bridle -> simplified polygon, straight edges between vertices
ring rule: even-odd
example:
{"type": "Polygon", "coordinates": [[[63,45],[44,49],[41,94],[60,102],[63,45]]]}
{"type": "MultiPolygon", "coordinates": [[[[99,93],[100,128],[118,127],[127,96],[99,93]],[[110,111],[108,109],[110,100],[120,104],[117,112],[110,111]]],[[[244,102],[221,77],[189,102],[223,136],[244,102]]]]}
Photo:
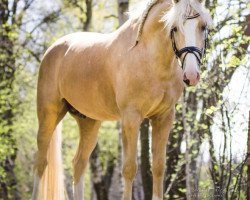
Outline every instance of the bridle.
{"type": "MultiPolygon", "coordinates": [[[[201,49],[197,47],[193,46],[191,46],[185,47],[179,50],[177,48],[174,36],[174,34],[177,30],[177,28],[175,27],[171,29],[171,34],[172,46],[177,59],[180,61],[182,69],[184,68],[184,66],[185,60],[187,55],[191,53],[192,54],[196,57],[199,67],[202,63],[202,59],[205,54],[206,49],[207,45],[208,31],[208,29],[206,25],[204,32],[205,32],[205,41],[204,48],[201,49]],[[184,57],[183,58],[181,62],[181,56],[185,53],[184,57]]],[[[187,16],[186,19],[187,20],[193,19],[198,17],[201,15],[198,13],[192,16],[187,16]]]]}

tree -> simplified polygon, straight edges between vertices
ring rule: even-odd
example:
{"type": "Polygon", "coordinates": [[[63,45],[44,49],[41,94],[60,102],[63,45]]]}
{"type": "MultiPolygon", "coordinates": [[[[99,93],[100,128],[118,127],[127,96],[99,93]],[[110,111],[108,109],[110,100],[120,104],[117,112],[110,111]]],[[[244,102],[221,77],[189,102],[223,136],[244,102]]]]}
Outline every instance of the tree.
{"type": "Polygon", "coordinates": [[[248,182],[247,187],[247,199],[249,199],[250,197],[250,110],[249,112],[248,127],[248,140],[247,147],[248,145],[247,154],[247,158],[246,156],[247,162],[247,168],[248,166],[247,173],[247,182],[248,180],[247,184],[248,182]]]}
{"type": "Polygon", "coordinates": [[[79,20],[80,28],[83,31],[89,31],[90,29],[92,17],[92,0],[72,0],[74,1],[67,0],[63,0],[65,9],[66,8],[70,8],[74,10],[76,17],[79,20]]]}
{"type": "Polygon", "coordinates": [[[149,123],[149,119],[145,119],[141,125],[140,131],[140,135],[141,153],[140,152],[141,156],[140,158],[141,160],[140,166],[141,170],[142,184],[143,184],[144,198],[146,200],[150,200],[152,197],[152,176],[150,158],[150,143],[149,136],[150,138],[149,123]]]}
{"type": "Polygon", "coordinates": [[[1,151],[0,156],[0,197],[4,199],[20,199],[20,194],[17,188],[17,182],[15,172],[14,172],[16,156],[17,156],[17,149],[16,142],[13,131],[13,124],[15,111],[14,110],[17,105],[16,96],[13,92],[13,83],[15,79],[15,73],[17,68],[16,63],[17,50],[15,49],[15,45],[17,45],[18,31],[21,25],[22,25],[23,15],[33,2],[33,0],[21,1],[17,0],[10,2],[7,0],[2,0],[0,7],[0,42],[1,46],[0,51],[0,119],[1,117],[0,126],[0,147],[1,151]],[[18,9],[21,3],[24,3],[23,7],[19,10],[18,9]]]}
{"type": "Polygon", "coordinates": [[[41,17],[41,18],[37,25],[34,19],[33,23],[34,27],[31,33],[22,28],[27,24],[26,18],[29,11],[34,4],[34,0],[13,0],[15,1],[2,0],[0,4],[0,42],[1,46],[0,51],[0,119],[1,117],[0,126],[0,198],[5,199],[21,199],[22,195],[19,190],[18,175],[16,172],[16,161],[18,150],[17,137],[18,139],[18,131],[16,122],[18,118],[22,116],[21,103],[24,90],[18,90],[22,87],[17,85],[17,80],[19,76],[20,68],[24,69],[26,60],[32,60],[39,61],[40,52],[36,52],[34,46],[31,51],[29,46],[33,41],[33,32],[35,31],[43,25],[54,21],[57,16],[57,11],[48,13],[41,17]],[[21,57],[28,54],[30,55],[26,57],[21,57]]]}

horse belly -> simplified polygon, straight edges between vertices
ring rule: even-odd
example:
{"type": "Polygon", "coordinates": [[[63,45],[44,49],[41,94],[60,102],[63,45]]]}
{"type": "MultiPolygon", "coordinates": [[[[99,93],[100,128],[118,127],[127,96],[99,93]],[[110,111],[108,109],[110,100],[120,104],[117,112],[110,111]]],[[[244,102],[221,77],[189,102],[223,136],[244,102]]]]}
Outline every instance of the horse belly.
{"type": "Polygon", "coordinates": [[[78,76],[70,77],[65,78],[60,87],[61,93],[63,98],[67,100],[74,108],[82,114],[93,119],[102,121],[107,120],[117,120],[119,117],[119,111],[115,100],[115,96],[113,91],[109,84],[98,77],[94,78],[90,76],[88,77],[76,77],[78,76]]]}
{"type": "Polygon", "coordinates": [[[90,118],[102,121],[109,120],[118,120],[119,118],[119,112],[117,112],[116,106],[109,106],[99,102],[101,101],[93,101],[89,99],[82,100],[79,102],[76,100],[68,98],[67,101],[69,101],[72,106],[76,109],[82,114],[90,118]]]}
{"type": "Polygon", "coordinates": [[[83,87],[82,88],[82,92],[74,92],[63,94],[63,98],[64,98],[78,111],[82,114],[90,118],[102,121],[107,120],[116,120],[119,118],[119,114],[118,109],[115,103],[111,103],[114,102],[110,99],[108,97],[107,99],[105,94],[99,93],[94,93],[90,92],[87,88],[83,87]]]}

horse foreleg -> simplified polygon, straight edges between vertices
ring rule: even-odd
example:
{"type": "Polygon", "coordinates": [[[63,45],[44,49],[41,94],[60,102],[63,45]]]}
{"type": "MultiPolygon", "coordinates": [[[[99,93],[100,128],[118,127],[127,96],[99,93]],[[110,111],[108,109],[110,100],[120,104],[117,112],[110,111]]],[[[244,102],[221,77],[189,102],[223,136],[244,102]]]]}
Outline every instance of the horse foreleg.
{"type": "Polygon", "coordinates": [[[131,200],[132,196],[132,186],[133,180],[136,174],[137,168],[137,149],[138,133],[139,129],[142,119],[138,112],[125,112],[122,118],[122,131],[123,153],[123,165],[122,174],[124,179],[124,183],[123,200],[131,200]]]}
{"type": "Polygon", "coordinates": [[[163,184],[165,171],[166,157],[166,150],[168,139],[169,134],[171,129],[174,118],[174,109],[169,112],[163,115],[154,117],[152,120],[152,155],[153,161],[152,165],[153,183],[153,200],[162,200],[163,198],[163,184]]]}
{"type": "Polygon", "coordinates": [[[80,137],[78,149],[76,154],[73,160],[73,164],[74,172],[73,176],[74,180],[74,185],[73,189],[74,193],[74,200],[82,200],[84,199],[83,186],[83,176],[90,156],[97,143],[97,136],[98,130],[102,122],[94,120],[87,118],[83,119],[76,117],[75,118],[78,124],[80,133],[80,137]]]}

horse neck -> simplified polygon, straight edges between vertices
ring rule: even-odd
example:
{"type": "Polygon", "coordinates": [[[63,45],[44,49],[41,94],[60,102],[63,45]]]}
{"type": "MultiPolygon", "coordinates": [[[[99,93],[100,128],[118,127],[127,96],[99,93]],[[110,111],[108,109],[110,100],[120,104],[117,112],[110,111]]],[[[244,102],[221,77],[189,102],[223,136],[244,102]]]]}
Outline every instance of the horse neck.
{"type": "Polygon", "coordinates": [[[148,59],[152,60],[152,62],[156,63],[152,66],[154,66],[158,72],[158,73],[163,75],[167,73],[168,75],[173,73],[169,73],[175,69],[176,69],[175,56],[172,46],[172,42],[170,37],[165,29],[165,24],[161,20],[163,13],[167,12],[168,9],[170,9],[171,5],[168,1],[164,1],[161,3],[159,3],[153,7],[149,14],[144,26],[143,31],[141,38],[141,42],[144,43],[147,48],[145,48],[145,52],[149,50],[150,55],[148,55],[148,59]]]}
{"type": "MultiPolygon", "coordinates": [[[[163,13],[169,9],[171,5],[167,0],[154,6],[151,10],[144,25],[141,37],[139,43],[133,48],[132,48],[135,44],[137,38],[136,38],[139,25],[139,18],[130,19],[122,26],[118,30],[114,32],[112,36],[111,55],[113,59],[109,59],[115,62],[124,62],[124,58],[120,55],[126,55],[127,60],[138,60],[142,56],[142,60],[147,60],[147,63],[150,63],[150,67],[154,67],[157,74],[165,76],[165,75],[169,76],[173,73],[170,73],[174,66],[173,62],[175,58],[170,37],[167,34],[167,32],[164,27],[165,25],[161,20],[163,13]]],[[[111,64],[115,66],[114,62],[111,64]]]]}

